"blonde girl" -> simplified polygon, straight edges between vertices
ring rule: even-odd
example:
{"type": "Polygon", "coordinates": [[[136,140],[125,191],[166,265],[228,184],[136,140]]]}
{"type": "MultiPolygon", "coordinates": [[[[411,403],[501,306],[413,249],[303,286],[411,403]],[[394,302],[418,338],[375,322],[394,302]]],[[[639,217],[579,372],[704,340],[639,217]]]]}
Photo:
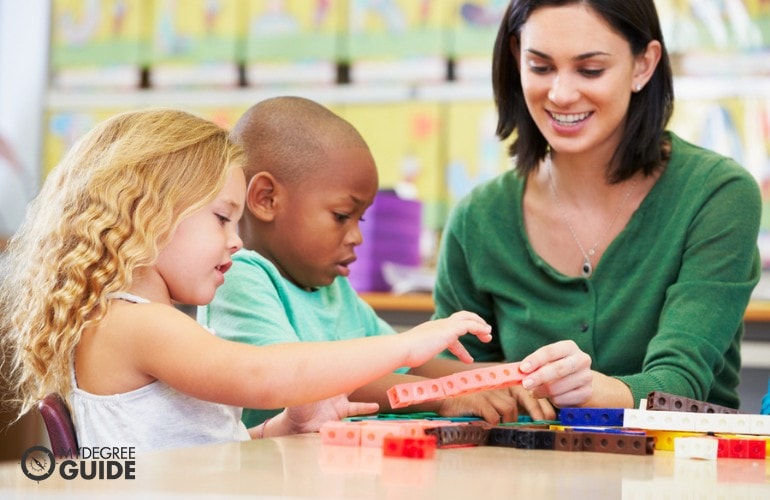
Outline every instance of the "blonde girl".
{"type": "MultiPolygon", "coordinates": [[[[9,245],[6,276],[0,288],[1,332],[10,356],[13,388],[17,389],[21,416],[49,392],[63,395],[71,407],[81,446],[133,446],[140,450],[175,447],[272,435],[264,425],[248,430],[240,422],[241,407],[266,408],[292,407],[346,393],[400,366],[417,366],[448,347],[465,361],[472,361],[457,339],[467,331],[489,342],[491,328],[474,314],[462,312],[444,320],[422,324],[404,334],[348,341],[254,347],[219,339],[173,305],[177,303],[203,305],[211,301],[231,264],[231,255],[243,245],[235,230],[243,209],[246,185],[242,168],[243,152],[229,140],[226,130],[193,115],[174,110],[145,110],[120,114],[100,124],[77,143],[47,179],[38,197],[32,203],[22,227],[9,245]]],[[[274,420],[272,434],[284,432],[292,419],[285,412],[274,420]]]]}

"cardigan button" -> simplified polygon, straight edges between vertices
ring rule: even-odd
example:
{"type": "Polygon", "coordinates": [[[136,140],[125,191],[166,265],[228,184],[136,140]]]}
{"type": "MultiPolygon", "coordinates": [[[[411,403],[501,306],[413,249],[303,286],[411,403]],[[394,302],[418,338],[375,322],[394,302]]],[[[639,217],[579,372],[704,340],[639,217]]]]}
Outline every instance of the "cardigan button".
{"type": "Polygon", "coordinates": [[[584,333],[588,331],[589,327],[589,325],[587,322],[583,322],[580,327],[582,332],[584,333]]]}

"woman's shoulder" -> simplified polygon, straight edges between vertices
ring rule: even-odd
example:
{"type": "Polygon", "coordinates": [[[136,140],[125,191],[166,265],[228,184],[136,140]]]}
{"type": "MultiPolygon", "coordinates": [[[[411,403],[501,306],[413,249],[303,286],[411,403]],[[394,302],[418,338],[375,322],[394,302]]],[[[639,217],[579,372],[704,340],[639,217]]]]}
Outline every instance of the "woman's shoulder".
{"type": "Polygon", "coordinates": [[[670,180],[664,184],[669,186],[671,190],[676,191],[676,196],[682,196],[689,192],[693,196],[710,198],[718,191],[724,196],[730,196],[748,201],[748,197],[756,199],[760,197],[758,184],[753,174],[733,158],[707,148],[691,143],[672,133],[668,133],[671,140],[671,155],[666,170],[666,177],[670,180]],[[723,189],[728,185],[731,189],[723,189]]]}
{"type": "Polygon", "coordinates": [[[749,178],[753,178],[752,174],[735,159],[708,148],[694,144],[680,137],[672,132],[668,132],[671,143],[671,156],[668,164],[675,169],[680,168],[690,176],[706,178],[712,178],[718,174],[749,178]]]}

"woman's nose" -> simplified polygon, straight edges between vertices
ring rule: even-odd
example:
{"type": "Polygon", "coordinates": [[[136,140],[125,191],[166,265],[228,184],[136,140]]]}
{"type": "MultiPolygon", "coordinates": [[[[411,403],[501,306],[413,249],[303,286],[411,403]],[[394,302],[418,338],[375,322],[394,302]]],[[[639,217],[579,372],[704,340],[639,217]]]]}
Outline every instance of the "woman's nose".
{"type": "Polygon", "coordinates": [[[578,98],[579,94],[575,85],[574,85],[567,79],[562,77],[558,77],[553,80],[547,96],[549,100],[558,105],[563,105],[572,102],[578,98]]]}

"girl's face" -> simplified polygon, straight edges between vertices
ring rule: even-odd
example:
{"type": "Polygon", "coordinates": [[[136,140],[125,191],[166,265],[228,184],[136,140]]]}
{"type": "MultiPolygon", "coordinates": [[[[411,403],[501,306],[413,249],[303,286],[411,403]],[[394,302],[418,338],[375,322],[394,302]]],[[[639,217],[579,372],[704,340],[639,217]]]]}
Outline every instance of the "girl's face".
{"type": "Polygon", "coordinates": [[[217,288],[224,283],[224,274],[231,266],[231,255],[242,247],[242,242],[236,231],[238,222],[243,212],[246,186],[244,172],[239,168],[231,168],[226,185],[211,203],[182,220],[173,234],[169,243],[162,249],[154,267],[167,286],[171,300],[180,303],[194,305],[204,305],[212,301],[217,288]]]}
{"type": "Polygon", "coordinates": [[[349,266],[355,259],[355,247],[363,242],[359,225],[367,208],[371,205],[378,188],[378,178],[376,166],[369,150],[365,148],[344,148],[328,151],[325,160],[327,164],[318,168],[319,174],[303,181],[300,187],[288,190],[285,204],[275,218],[271,255],[266,255],[277,267],[282,275],[299,287],[307,289],[330,285],[337,276],[349,276],[349,266]]]}
{"type": "Polygon", "coordinates": [[[522,89],[529,112],[549,144],[560,153],[579,153],[602,148],[612,153],[621,140],[632,90],[636,84],[635,75],[639,61],[634,58],[629,43],[590,8],[579,4],[571,4],[563,7],[545,7],[535,10],[522,27],[519,45],[512,44],[520,68],[522,89]]]}

